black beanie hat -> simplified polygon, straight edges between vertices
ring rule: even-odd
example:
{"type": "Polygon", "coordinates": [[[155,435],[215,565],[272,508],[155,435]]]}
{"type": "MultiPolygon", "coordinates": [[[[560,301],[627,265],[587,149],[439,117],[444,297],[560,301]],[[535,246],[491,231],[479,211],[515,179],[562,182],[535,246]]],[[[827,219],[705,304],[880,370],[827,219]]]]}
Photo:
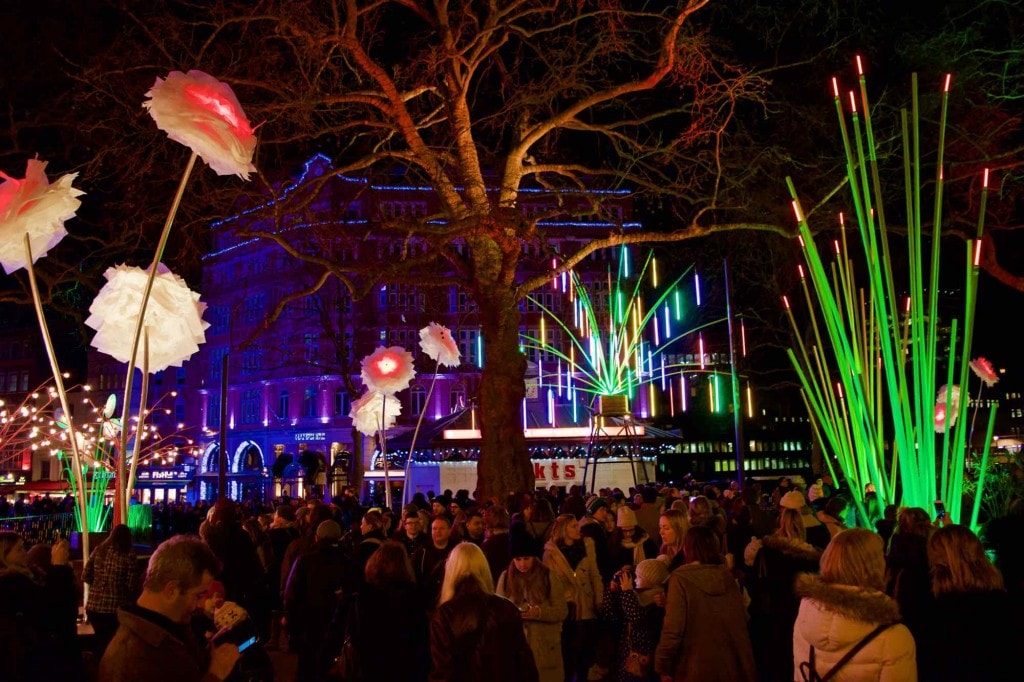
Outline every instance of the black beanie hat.
{"type": "Polygon", "coordinates": [[[510,558],[525,557],[529,556],[540,558],[542,554],[541,546],[529,533],[524,524],[520,523],[514,523],[509,530],[509,542],[510,558]]]}

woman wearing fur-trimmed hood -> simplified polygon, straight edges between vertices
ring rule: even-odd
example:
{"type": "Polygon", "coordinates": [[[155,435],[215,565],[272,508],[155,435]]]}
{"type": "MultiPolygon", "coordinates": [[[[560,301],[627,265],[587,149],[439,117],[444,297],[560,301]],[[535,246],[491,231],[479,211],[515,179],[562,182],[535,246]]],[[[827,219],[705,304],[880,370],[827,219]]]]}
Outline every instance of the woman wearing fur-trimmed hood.
{"type": "Polygon", "coordinates": [[[837,533],[821,557],[820,576],[805,574],[798,577],[796,589],[801,601],[793,635],[794,666],[798,679],[812,679],[812,669],[822,676],[842,662],[843,657],[871,634],[871,639],[842,665],[841,678],[845,680],[913,681],[917,679],[914,639],[909,630],[901,624],[898,604],[884,593],[884,563],[883,544],[879,535],[866,529],[853,528],[837,533]]]}

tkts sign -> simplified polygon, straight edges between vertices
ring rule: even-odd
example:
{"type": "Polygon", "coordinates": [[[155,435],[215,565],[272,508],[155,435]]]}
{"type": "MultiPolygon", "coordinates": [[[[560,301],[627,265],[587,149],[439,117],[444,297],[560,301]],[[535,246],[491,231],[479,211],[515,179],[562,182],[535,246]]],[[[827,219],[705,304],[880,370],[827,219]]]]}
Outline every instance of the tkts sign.
{"type": "Polygon", "coordinates": [[[583,484],[584,459],[558,459],[538,460],[532,460],[537,488],[553,484],[564,485],[583,484]]]}

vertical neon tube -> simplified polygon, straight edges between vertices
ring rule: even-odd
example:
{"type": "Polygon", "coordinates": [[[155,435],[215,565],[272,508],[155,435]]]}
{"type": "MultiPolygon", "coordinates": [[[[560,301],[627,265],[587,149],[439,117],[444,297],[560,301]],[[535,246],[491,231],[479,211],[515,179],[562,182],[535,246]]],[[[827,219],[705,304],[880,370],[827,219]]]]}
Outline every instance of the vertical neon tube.
{"type": "Polygon", "coordinates": [[[674,295],[675,321],[681,321],[682,314],[681,307],[681,295],[678,286],[674,291],[674,295]]]}
{"type": "Polygon", "coordinates": [[[483,357],[482,328],[477,336],[476,342],[477,348],[477,364],[478,368],[482,368],[484,359],[483,357]]]}
{"type": "Polygon", "coordinates": [[[664,310],[664,324],[666,340],[671,339],[672,336],[670,318],[670,306],[666,303],[664,310]]]}
{"type": "Polygon", "coordinates": [[[699,274],[695,272],[694,275],[694,281],[696,301],[696,305],[699,306],[701,305],[701,301],[700,284],[699,274]]]}
{"type": "Polygon", "coordinates": [[[555,403],[553,390],[549,388],[547,392],[547,402],[548,422],[553,428],[555,425],[555,403]]]}
{"type": "Polygon", "coordinates": [[[656,258],[652,258],[652,283],[654,288],[658,288],[658,273],[657,262],[656,258]]]}
{"type": "Polygon", "coordinates": [[[705,362],[705,358],[704,343],[702,333],[698,335],[698,339],[699,359],[700,369],[704,370],[706,367],[705,362]]]}
{"type": "Polygon", "coordinates": [[[649,413],[649,417],[652,418],[656,416],[655,389],[654,383],[648,383],[648,400],[649,404],[648,409],[649,413]]]}
{"type": "Polygon", "coordinates": [[[745,326],[744,321],[741,317],[740,321],[741,343],[741,357],[746,357],[747,353],[746,343],[745,326]]]}
{"type": "Polygon", "coordinates": [[[684,374],[680,374],[680,412],[687,412],[687,394],[686,379],[684,374]]]}
{"type": "Polygon", "coordinates": [[[748,418],[753,418],[753,413],[752,390],[749,381],[746,388],[747,408],[747,414],[748,418]]]}

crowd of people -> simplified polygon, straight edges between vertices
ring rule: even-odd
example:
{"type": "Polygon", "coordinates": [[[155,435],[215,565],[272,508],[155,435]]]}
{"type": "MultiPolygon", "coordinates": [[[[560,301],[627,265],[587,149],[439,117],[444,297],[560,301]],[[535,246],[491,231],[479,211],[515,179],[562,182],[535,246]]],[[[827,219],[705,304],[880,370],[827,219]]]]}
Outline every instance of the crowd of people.
{"type": "Polygon", "coordinates": [[[286,649],[298,659],[297,680],[360,679],[417,680],[659,681],[674,680],[984,680],[1002,678],[1024,633],[1017,611],[1021,603],[1021,500],[1008,517],[990,521],[994,562],[976,533],[915,507],[881,510],[876,519],[855,520],[842,492],[820,481],[810,486],[784,479],[763,495],[759,483],[695,486],[689,490],[651,485],[587,495],[579,488],[540,490],[492,500],[473,500],[468,492],[418,495],[398,512],[361,506],[352,494],[327,502],[283,500],[271,508],[222,500],[206,507],[193,532],[179,515],[181,530],[159,544],[149,560],[137,556],[127,527],[117,526],[86,560],[81,579],[89,588],[85,611],[93,628],[94,664],[86,666],[75,632],[78,585],[69,565],[66,541],[27,550],[17,533],[0,533],[0,641],[4,649],[1,679],[272,680],[269,651],[286,649]],[[241,652],[235,630],[259,642],[241,652]]]}

